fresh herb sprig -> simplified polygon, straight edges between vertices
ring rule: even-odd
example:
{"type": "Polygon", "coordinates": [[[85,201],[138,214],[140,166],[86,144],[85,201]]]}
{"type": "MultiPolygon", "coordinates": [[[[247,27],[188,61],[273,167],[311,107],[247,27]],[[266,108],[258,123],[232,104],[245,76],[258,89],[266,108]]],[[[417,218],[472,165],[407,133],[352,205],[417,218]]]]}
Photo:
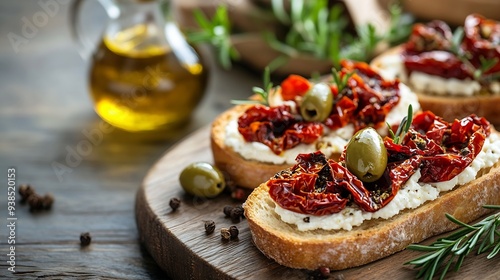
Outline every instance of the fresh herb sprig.
{"type": "Polygon", "coordinates": [[[332,68],[332,76],[335,84],[336,84],[339,95],[344,89],[347,85],[349,79],[354,73],[355,72],[345,73],[341,78],[341,75],[339,71],[338,71],[334,68],[332,68]]]}
{"type": "Polygon", "coordinates": [[[187,38],[189,42],[194,44],[199,43],[208,43],[214,47],[217,51],[219,62],[223,68],[227,69],[231,68],[231,60],[239,57],[238,53],[232,44],[230,37],[231,35],[231,26],[226,6],[222,5],[217,8],[211,20],[210,21],[200,9],[194,11],[194,17],[201,30],[199,30],[187,33],[187,38]]]}
{"type": "Polygon", "coordinates": [[[410,14],[404,14],[401,6],[396,4],[392,4],[389,8],[390,16],[390,26],[388,32],[384,36],[383,40],[387,41],[391,45],[397,45],[402,43],[406,41],[410,34],[413,27],[414,19],[410,14]]]}
{"type": "Polygon", "coordinates": [[[475,67],[471,62],[472,55],[469,53],[464,51],[461,47],[462,42],[464,37],[464,31],[462,27],[457,27],[454,32],[451,41],[450,51],[462,62],[470,73],[472,73],[473,79],[481,82],[482,81],[492,80],[497,79],[500,73],[485,74],[499,62],[498,58],[487,59],[482,56],[479,57],[480,61],[479,67],[475,67]]]}
{"type": "Polygon", "coordinates": [[[231,103],[236,105],[239,104],[258,104],[269,105],[269,99],[270,93],[273,88],[273,84],[271,81],[270,75],[270,71],[269,67],[266,67],[264,71],[263,78],[263,87],[253,87],[252,89],[253,93],[258,95],[260,99],[256,100],[231,100],[231,103]]]}
{"type": "Polygon", "coordinates": [[[284,24],[290,27],[284,39],[279,41],[273,34],[267,34],[266,40],[272,47],[291,57],[295,56],[300,53],[308,53],[319,58],[329,59],[338,67],[341,58],[362,61],[367,61],[372,57],[379,43],[385,41],[391,44],[397,44],[405,40],[410,35],[413,19],[402,14],[402,10],[398,5],[393,5],[389,8],[391,21],[389,29],[386,34],[378,34],[373,24],[360,25],[356,27],[356,36],[352,36],[347,32],[348,20],[343,16],[344,12],[341,5],[335,5],[330,9],[326,0],[315,1],[307,1],[299,0],[291,2],[290,13],[286,11],[282,0],[272,0],[273,13],[284,24]]]}
{"type": "Polygon", "coordinates": [[[413,109],[411,103],[408,108],[407,116],[405,116],[402,120],[395,133],[393,131],[390,124],[386,123],[387,124],[389,133],[395,144],[399,144],[400,142],[409,130],[410,129],[413,118],[413,109]]]}
{"type": "MultiPolygon", "coordinates": [[[[401,9],[394,5],[390,7],[391,19],[390,30],[385,34],[377,34],[374,25],[370,24],[356,27],[356,37],[348,33],[348,22],[341,5],[335,5],[330,8],[327,0],[310,1],[298,0],[290,1],[290,11],[286,10],[283,0],[272,0],[272,11],[274,15],[287,29],[285,36],[278,39],[274,33],[264,32],[263,37],[269,46],[283,54],[270,64],[272,64],[272,70],[284,64],[289,58],[298,56],[305,53],[317,58],[331,60],[338,68],[341,58],[362,61],[368,61],[373,55],[379,43],[385,41],[392,45],[401,42],[410,35],[412,19],[407,16],[402,16],[401,9]]],[[[199,31],[188,32],[187,37],[191,43],[209,43],[217,50],[219,63],[226,69],[231,68],[231,60],[237,60],[238,54],[230,39],[231,27],[226,6],[219,6],[211,21],[199,10],[194,11],[195,19],[200,27],[199,31]]]]}
{"type": "MultiPolygon", "coordinates": [[[[462,228],[447,236],[439,239],[430,245],[422,245],[412,244],[406,248],[413,250],[427,252],[425,255],[405,263],[419,269],[417,278],[431,279],[439,272],[442,280],[453,264],[456,272],[461,267],[466,256],[477,248],[476,254],[490,253],[485,258],[490,259],[499,254],[500,250],[500,212],[489,216],[474,225],[470,225],[462,222],[450,215],[446,214],[447,218],[462,228]]],[[[500,209],[500,205],[487,205],[483,208],[496,209],[500,209]]]]}
{"type": "Polygon", "coordinates": [[[271,82],[270,75],[270,71],[269,67],[266,67],[264,71],[263,78],[263,88],[257,87],[253,87],[252,90],[254,93],[259,95],[262,100],[264,105],[268,105],[268,101],[270,93],[273,87],[273,83],[271,82]]]}

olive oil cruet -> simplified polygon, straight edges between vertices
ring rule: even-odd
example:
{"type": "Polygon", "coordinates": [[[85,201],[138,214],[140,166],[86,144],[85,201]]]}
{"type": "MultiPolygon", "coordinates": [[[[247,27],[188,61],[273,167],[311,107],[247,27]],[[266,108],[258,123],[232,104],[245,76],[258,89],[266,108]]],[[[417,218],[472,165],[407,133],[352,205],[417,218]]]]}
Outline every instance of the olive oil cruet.
{"type": "MultiPolygon", "coordinates": [[[[160,0],[99,0],[110,19],[103,33],[98,46],[92,53],[89,77],[89,87],[95,110],[100,117],[114,126],[131,131],[138,131],[176,128],[187,122],[203,96],[207,81],[207,69],[196,50],[187,42],[170,15],[170,1],[160,0]]],[[[78,22],[82,0],[75,0],[71,9],[72,31],[83,50],[88,50],[89,46],[82,38],[78,22]]]]}

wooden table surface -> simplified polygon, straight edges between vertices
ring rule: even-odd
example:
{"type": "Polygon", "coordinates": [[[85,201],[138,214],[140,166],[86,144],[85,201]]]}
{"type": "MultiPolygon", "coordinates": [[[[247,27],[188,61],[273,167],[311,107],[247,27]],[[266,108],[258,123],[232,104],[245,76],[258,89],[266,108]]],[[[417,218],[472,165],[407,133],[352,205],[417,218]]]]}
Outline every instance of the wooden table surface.
{"type": "MultiPolygon", "coordinates": [[[[88,62],[81,59],[70,37],[68,22],[68,1],[1,1],[0,6],[0,172],[1,188],[0,193],[0,278],[99,279],[168,279],[139,243],[134,213],[135,195],[147,171],[170,146],[197,129],[208,124],[218,114],[230,106],[229,99],[242,99],[250,96],[251,86],[260,84],[260,77],[240,66],[229,72],[219,69],[208,56],[211,74],[209,88],[189,125],[176,133],[131,133],[115,129],[103,129],[103,123],[93,110],[87,87],[88,62]],[[12,235],[9,229],[7,194],[8,190],[7,172],[9,168],[15,168],[16,184],[31,184],[39,194],[52,193],[56,199],[50,211],[31,213],[28,206],[20,204],[18,194],[15,211],[15,274],[9,271],[8,255],[11,247],[8,237],[12,235]],[[90,232],[93,241],[90,246],[81,248],[79,237],[82,232],[90,232]],[[48,15],[38,2],[56,2],[58,9],[48,15]],[[25,29],[26,21],[40,20],[36,31],[25,29]],[[93,145],[84,147],[89,135],[95,135],[93,145]],[[22,37],[17,46],[11,42],[12,34],[22,37]],[[98,130],[102,137],[95,136],[98,130]]],[[[97,34],[108,20],[96,1],[87,1],[83,20],[90,36],[97,34]]]]}

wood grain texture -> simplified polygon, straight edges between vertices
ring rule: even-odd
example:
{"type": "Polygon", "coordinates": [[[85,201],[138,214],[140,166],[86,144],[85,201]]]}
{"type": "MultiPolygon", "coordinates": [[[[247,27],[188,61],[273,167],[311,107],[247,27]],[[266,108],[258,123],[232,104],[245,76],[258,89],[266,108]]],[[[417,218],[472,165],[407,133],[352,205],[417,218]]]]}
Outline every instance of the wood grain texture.
{"type": "MultiPolygon", "coordinates": [[[[199,161],[213,162],[209,145],[209,126],[197,131],[168,151],[152,168],[145,178],[136,198],[136,217],[140,238],[148,251],[159,265],[163,269],[174,279],[305,279],[314,275],[311,271],[286,268],[265,257],[253,244],[246,219],[236,224],[240,231],[239,240],[225,242],[220,239],[220,228],[232,225],[230,219],[224,217],[223,210],[224,205],[237,205],[241,203],[231,199],[229,195],[224,194],[214,199],[198,199],[185,195],[178,182],[178,177],[183,167],[192,162],[199,161]],[[216,232],[207,236],[204,231],[204,220],[213,220],[216,224],[216,232]],[[181,208],[172,213],[168,201],[176,196],[182,200],[181,208]]],[[[418,256],[419,252],[403,251],[386,258],[363,266],[331,273],[331,279],[411,279],[415,277],[415,270],[403,264],[418,256]]],[[[483,256],[472,256],[467,258],[461,270],[457,273],[453,272],[449,273],[447,279],[500,279],[500,271],[496,268],[499,264],[499,258],[488,260],[483,256]]],[[[438,237],[434,237],[422,243],[428,244],[438,237]]]]}
{"type": "MultiPolygon", "coordinates": [[[[232,71],[225,71],[215,66],[209,55],[210,80],[206,95],[187,126],[176,132],[131,133],[117,129],[101,129],[107,125],[95,114],[87,86],[87,72],[89,64],[79,56],[69,34],[67,10],[71,1],[45,1],[0,1],[0,234],[0,279],[170,279],[141,245],[135,221],[134,206],[137,191],[147,171],[169,147],[191,132],[207,124],[217,115],[231,105],[229,99],[245,99],[251,92],[251,86],[261,84],[261,76],[250,74],[246,68],[235,66],[232,71]],[[9,245],[7,241],[7,190],[6,171],[11,167],[17,168],[17,184],[31,183],[40,194],[52,193],[56,199],[51,211],[31,213],[27,205],[17,205],[16,214],[18,221],[16,232],[16,273],[11,273],[6,262],[9,245]],[[33,16],[44,12],[40,3],[61,3],[45,25],[37,27],[37,32],[15,52],[7,35],[11,32],[22,37],[24,18],[33,23],[33,16]],[[74,150],[88,141],[87,132],[102,131],[102,138],[96,136],[94,144],[69,166],[68,149],[74,150]],[[79,233],[89,231],[93,240],[89,247],[80,248],[79,233]],[[51,165],[56,162],[70,168],[59,178],[51,165]]],[[[99,34],[107,22],[105,12],[97,1],[85,1],[83,24],[88,35],[99,34]]]]}

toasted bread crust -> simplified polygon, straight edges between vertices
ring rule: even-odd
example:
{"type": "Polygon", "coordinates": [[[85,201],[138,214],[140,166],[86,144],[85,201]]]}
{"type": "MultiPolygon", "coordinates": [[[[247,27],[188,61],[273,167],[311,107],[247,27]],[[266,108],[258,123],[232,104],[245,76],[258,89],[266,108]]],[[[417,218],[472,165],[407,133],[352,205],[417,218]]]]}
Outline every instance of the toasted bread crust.
{"type": "Polygon", "coordinates": [[[231,148],[225,145],[226,132],[225,131],[227,124],[233,119],[237,119],[250,105],[238,105],[226,111],[216,118],[212,124],[210,140],[215,165],[220,169],[238,186],[252,189],[271,178],[277,172],[291,166],[288,164],[281,164],[279,165],[266,163],[253,160],[249,160],[245,159],[237,153],[231,148]]]}
{"type": "MultiPolygon", "coordinates": [[[[460,119],[474,113],[479,116],[484,117],[494,125],[500,125],[500,116],[498,108],[497,108],[500,101],[500,95],[496,94],[489,94],[470,96],[440,96],[423,92],[419,92],[412,88],[412,91],[416,93],[420,104],[423,111],[429,110],[447,121],[452,121],[455,119],[460,119]]],[[[370,65],[372,67],[376,70],[381,69],[381,65],[384,57],[402,52],[402,45],[390,49],[373,59],[370,65]]],[[[409,83],[408,86],[412,87],[409,83]]]]}
{"type": "Polygon", "coordinates": [[[335,270],[339,270],[362,265],[390,255],[402,250],[411,243],[418,243],[427,238],[456,228],[456,224],[451,222],[445,217],[445,213],[451,214],[458,219],[468,223],[490,212],[483,205],[500,204],[500,162],[493,167],[481,170],[474,181],[448,192],[443,193],[436,200],[427,202],[418,208],[406,210],[389,219],[369,220],[349,231],[340,230],[336,231],[316,230],[304,232],[298,231],[294,225],[290,225],[282,221],[274,211],[274,202],[268,194],[269,188],[265,183],[261,185],[251,193],[244,205],[245,213],[252,235],[253,240],[258,249],[268,257],[283,265],[288,267],[313,270],[323,266],[335,270]]]}

